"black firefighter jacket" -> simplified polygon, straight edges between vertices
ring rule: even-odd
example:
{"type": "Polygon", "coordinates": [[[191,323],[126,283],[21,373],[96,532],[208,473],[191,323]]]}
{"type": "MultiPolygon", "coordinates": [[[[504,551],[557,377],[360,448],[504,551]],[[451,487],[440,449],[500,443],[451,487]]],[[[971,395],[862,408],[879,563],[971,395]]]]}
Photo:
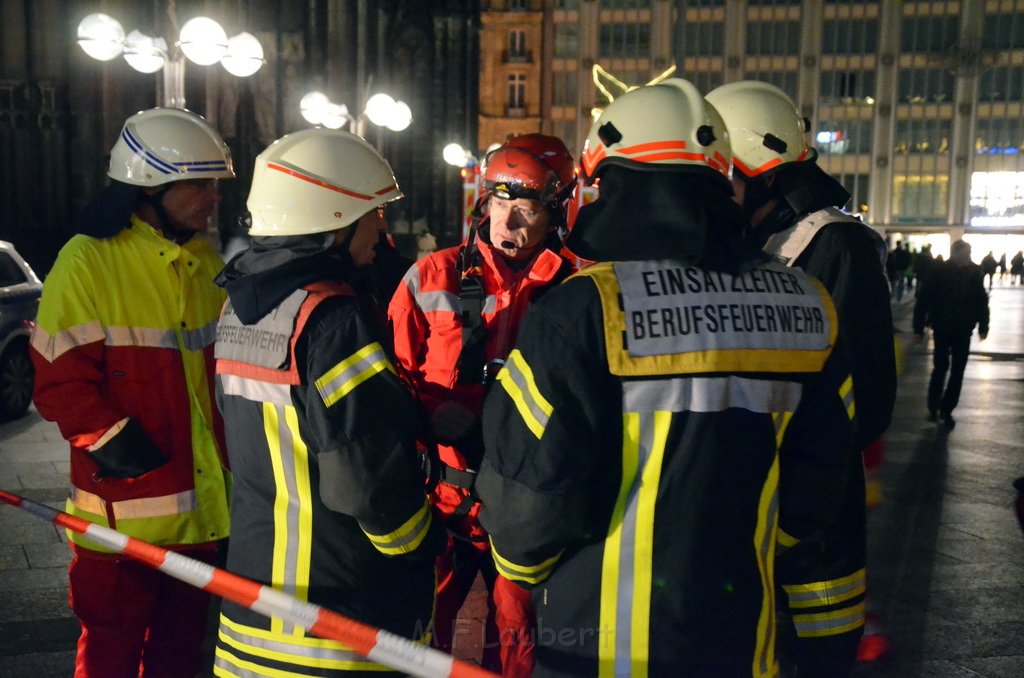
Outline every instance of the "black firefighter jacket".
{"type": "Polygon", "coordinates": [[[884,243],[878,235],[861,221],[828,206],[798,218],[783,205],[766,220],[781,227],[767,240],[766,251],[801,269],[823,282],[835,304],[841,337],[849,358],[854,390],[854,445],[849,458],[850,469],[843,504],[832,527],[817,540],[804,542],[781,557],[778,572],[788,610],[781,621],[785,652],[781,652],[788,665],[794,665],[807,677],[844,675],[853,665],[864,624],[866,585],[865,484],[861,451],[885,432],[890,422],[896,394],[897,381],[890,296],[883,266],[884,243]]]}
{"type": "MultiPolygon", "coordinates": [[[[228,570],[405,637],[423,637],[431,620],[434,590],[432,521],[414,451],[412,403],[396,375],[373,314],[337,276],[346,262],[330,252],[297,258],[282,248],[261,251],[258,247],[232,262],[220,278],[230,293],[217,330],[217,399],[225,420],[230,460],[235,471],[231,516],[233,531],[227,562],[228,570]]],[[[382,669],[335,641],[320,640],[277,617],[268,618],[228,601],[223,602],[215,668],[216,675],[263,675],[348,676],[382,669]]]]}
{"type": "Polygon", "coordinates": [[[477,485],[483,504],[481,521],[490,534],[498,572],[533,589],[537,613],[536,675],[776,676],[775,551],[817,534],[831,522],[846,486],[852,407],[851,385],[843,354],[836,350],[837,320],[827,293],[804,273],[772,263],[734,274],[672,260],[641,260],[593,265],[550,292],[525,315],[518,341],[485,405],[486,454],[477,485]]]}

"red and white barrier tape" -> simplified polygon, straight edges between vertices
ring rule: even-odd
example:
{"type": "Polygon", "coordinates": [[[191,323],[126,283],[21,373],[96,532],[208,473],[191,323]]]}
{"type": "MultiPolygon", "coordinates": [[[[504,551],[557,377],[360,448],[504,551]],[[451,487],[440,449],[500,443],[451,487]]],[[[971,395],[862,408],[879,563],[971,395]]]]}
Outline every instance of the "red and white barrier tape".
{"type": "Polygon", "coordinates": [[[378,663],[422,678],[495,678],[495,674],[387,631],[367,625],[316,605],[302,601],[280,591],[187,557],[13,494],[0,489],[0,500],[82,535],[110,550],[127,555],[184,582],[268,616],[277,616],[302,627],[322,638],[338,641],[378,663]]]}

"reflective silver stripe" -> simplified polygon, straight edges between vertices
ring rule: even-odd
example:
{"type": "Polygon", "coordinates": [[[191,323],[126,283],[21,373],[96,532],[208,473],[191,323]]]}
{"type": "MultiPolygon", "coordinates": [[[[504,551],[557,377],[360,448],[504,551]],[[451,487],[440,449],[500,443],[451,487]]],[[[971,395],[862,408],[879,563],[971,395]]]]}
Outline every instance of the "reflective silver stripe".
{"type": "Polygon", "coordinates": [[[457,295],[447,290],[437,290],[425,292],[421,292],[421,280],[419,267],[414,264],[405,275],[403,281],[419,309],[424,312],[448,311],[457,315],[461,313],[459,300],[457,295]]]}
{"type": "Polygon", "coordinates": [[[105,336],[103,328],[99,321],[94,321],[63,330],[52,336],[38,324],[32,332],[31,343],[32,347],[44,357],[47,361],[52,362],[68,351],[80,346],[104,340],[105,336]]]}
{"type": "MultiPolygon", "coordinates": [[[[275,475],[280,474],[279,480],[285,485],[276,489],[274,516],[275,528],[274,565],[272,569],[276,571],[279,563],[278,558],[283,558],[282,580],[277,587],[285,593],[294,596],[297,591],[297,565],[299,557],[300,497],[295,465],[295,442],[286,418],[287,411],[285,406],[273,406],[276,416],[278,447],[277,462],[280,468],[275,470],[275,475]],[[287,502],[284,513],[284,525],[277,524],[282,516],[277,505],[282,499],[282,492],[286,496],[287,502]],[[278,546],[283,527],[285,534],[283,553],[278,554],[278,546]]],[[[296,628],[293,622],[282,619],[283,624],[282,633],[292,634],[296,628]]],[[[274,444],[270,445],[272,455],[274,452],[274,444]]]]}
{"type": "MultiPolygon", "coordinates": [[[[115,520],[163,517],[183,514],[194,510],[198,507],[195,490],[189,490],[180,493],[155,497],[110,502],[115,520]]],[[[107,501],[96,495],[72,486],[70,500],[79,510],[98,515],[106,515],[107,501]]]]}
{"type": "Polygon", "coordinates": [[[288,638],[283,637],[272,639],[259,637],[241,632],[222,623],[219,629],[220,635],[230,638],[240,645],[259,650],[320,660],[360,662],[370,664],[363,656],[356,652],[349,650],[303,645],[289,642],[288,638]]]}
{"type": "Polygon", "coordinates": [[[444,311],[451,312],[457,315],[461,313],[461,306],[458,296],[448,291],[440,290],[439,291],[423,292],[416,293],[415,300],[418,307],[424,312],[433,312],[444,311]]]}
{"type": "MultiPolygon", "coordinates": [[[[147,328],[123,326],[103,327],[99,321],[94,321],[59,332],[52,337],[43,329],[37,326],[32,335],[32,346],[51,363],[66,352],[77,347],[103,340],[105,345],[120,347],[125,346],[178,349],[179,345],[175,330],[156,328],[147,328]]],[[[217,321],[215,320],[205,326],[194,330],[187,330],[182,333],[184,345],[188,350],[200,350],[215,342],[217,321]]]]}
{"type": "Polygon", "coordinates": [[[848,576],[833,580],[808,584],[784,586],[791,608],[803,608],[832,605],[859,595],[866,590],[866,572],[863,568],[848,576]]]}
{"type": "Polygon", "coordinates": [[[124,346],[178,349],[178,343],[176,334],[174,330],[158,328],[148,328],[121,326],[104,328],[107,346],[124,346]]]}
{"type": "Polygon", "coordinates": [[[238,396],[254,402],[267,402],[279,405],[286,405],[291,404],[291,387],[286,384],[277,384],[230,374],[218,374],[223,391],[227,395],[238,396]]]}
{"type": "Polygon", "coordinates": [[[665,379],[624,382],[624,410],[632,412],[670,411],[675,412],[718,412],[733,408],[740,408],[755,412],[764,413],[795,410],[802,394],[802,385],[786,381],[758,380],[734,376],[719,377],[680,377],[665,379]]]}
{"type": "Polygon", "coordinates": [[[537,437],[541,438],[550,417],[551,407],[543,398],[531,376],[524,370],[525,360],[519,350],[514,350],[510,355],[499,377],[504,388],[509,392],[518,408],[525,408],[526,412],[520,411],[521,415],[528,413],[533,420],[532,422],[523,417],[529,427],[537,437]],[[507,382],[511,382],[514,387],[510,389],[507,382]],[[539,395],[541,402],[536,399],[539,395]]]}
{"type": "Polygon", "coordinates": [[[215,319],[203,327],[191,330],[185,330],[182,332],[184,345],[186,349],[194,351],[199,351],[215,343],[218,320],[215,319]]]}
{"type": "Polygon", "coordinates": [[[818,637],[834,635],[838,635],[863,626],[865,619],[865,606],[863,600],[855,605],[831,612],[811,614],[793,614],[792,618],[798,637],[818,637]]]}
{"type": "Polygon", "coordinates": [[[106,502],[97,495],[85,491],[73,486],[71,489],[69,498],[76,508],[82,511],[99,515],[106,515],[106,502]]]}
{"type": "Polygon", "coordinates": [[[364,530],[364,532],[376,548],[383,553],[390,555],[396,555],[413,551],[425,535],[430,525],[432,513],[426,502],[407,522],[391,533],[383,535],[372,534],[364,530]]]}
{"type": "Polygon", "coordinates": [[[565,549],[560,550],[556,555],[534,566],[519,565],[505,558],[492,545],[491,553],[497,570],[504,576],[509,579],[535,584],[547,578],[558,563],[565,549]]]}
{"type": "Polygon", "coordinates": [[[343,398],[359,385],[374,375],[386,370],[393,371],[387,355],[379,343],[373,342],[337,364],[314,382],[326,406],[329,407],[343,398]]]}
{"type": "MultiPolygon", "coordinates": [[[[461,303],[458,294],[447,290],[441,290],[421,291],[421,283],[419,267],[413,266],[406,274],[403,280],[410,294],[414,299],[417,306],[422,312],[451,312],[459,316],[462,311],[461,303]]],[[[483,302],[482,313],[489,315],[495,313],[497,305],[497,299],[495,295],[487,295],[483,302]]]]}
{"type": "Polygon", "coordinates": [[[632,638],[634,607],[633,593],[635,585],[635,554],[637,542],[637,530],[638,496],[644,473],[654,442],[654,417],[646,413],[640,415],[639,426],[638,455],[636,473],[626,499],[621,528],[621,536],[619,550],[618,587],[616,611],[615,654],[615,676],[631,676],[632,638]]]}

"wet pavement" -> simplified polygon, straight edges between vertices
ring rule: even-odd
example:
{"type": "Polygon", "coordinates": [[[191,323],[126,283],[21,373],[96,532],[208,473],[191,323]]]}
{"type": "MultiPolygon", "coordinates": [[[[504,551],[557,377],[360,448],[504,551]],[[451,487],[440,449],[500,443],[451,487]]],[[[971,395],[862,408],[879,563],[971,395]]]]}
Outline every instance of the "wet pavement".
{"type": "MultiPolygon", "coordinates": [[[[1024,286],[995,287],[991,295],[992,323],[988,340],[974,339],[953,431],[925,421],[925,395],[930,368],[930,346],[909,334],[912,293],[893,308],[898,335],[906,350],[894,420],[885,437],[885,459],[879,475],[884,500],[869,515],[869,610],[885,632],[892,649],[878,661],[857,665],[856,678],[967,677],[1017,678],[1024,675],[1024,536],[1015,518],[1013,479],[1024,474],[1024,286]]],[[[72,675],[78,626],[68,606],[66,568],[70,558],[63,534],[49,523],[5,505],[0,505],[0,678],[65,678],[72,675]]],[[[67,450],[54,424],[43,421],[33,409],[21,420],[0,424],[0,488],[61,509],[67,490],[67,450]]],[[[479,588],[463,608],[464,634],[455,655],[470,659],[479,655],[479,625],[485,609],[479,588]]]]}

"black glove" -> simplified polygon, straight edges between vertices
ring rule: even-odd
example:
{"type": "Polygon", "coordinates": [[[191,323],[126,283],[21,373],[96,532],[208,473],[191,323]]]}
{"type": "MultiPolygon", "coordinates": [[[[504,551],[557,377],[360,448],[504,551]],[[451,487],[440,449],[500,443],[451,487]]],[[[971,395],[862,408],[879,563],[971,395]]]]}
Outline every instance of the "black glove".
{"type": "Polygon", "coordinates": [[[100,468],[97,477],[124,478],[132,478],[140,476],[163,465],[166,461],[165,457],[148,436],[136,420],[128,419],[127,423],[117,434],[98,449],[91,452],[91,456],[100,468]]]}

